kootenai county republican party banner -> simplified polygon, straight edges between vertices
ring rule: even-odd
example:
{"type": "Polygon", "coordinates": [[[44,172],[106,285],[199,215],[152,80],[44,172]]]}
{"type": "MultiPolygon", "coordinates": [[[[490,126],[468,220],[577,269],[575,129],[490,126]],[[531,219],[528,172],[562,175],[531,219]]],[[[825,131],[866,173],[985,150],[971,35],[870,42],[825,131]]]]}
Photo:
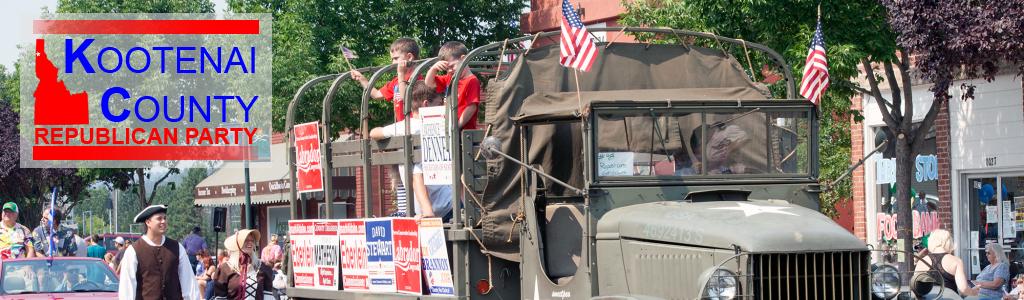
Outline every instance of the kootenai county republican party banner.
{"type": "Polygon", "coordinates": [[[97,167],[101,168],[146,167],[165,161],[269,161],[269,136],[271,124],[271,19],[269,15],[237,14],[218,19],[214,14],[55,14],[46,19],[34,20],[21,63],[21,128],[20,154],[22,167],[97,167]]]}

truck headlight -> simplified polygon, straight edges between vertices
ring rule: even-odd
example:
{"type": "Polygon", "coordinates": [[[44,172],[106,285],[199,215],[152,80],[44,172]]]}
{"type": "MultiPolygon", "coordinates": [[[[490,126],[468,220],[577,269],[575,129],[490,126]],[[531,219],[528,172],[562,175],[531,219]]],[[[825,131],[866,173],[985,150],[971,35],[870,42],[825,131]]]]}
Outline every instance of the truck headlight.
{"type": "Polygon", "coordinates": [[[737,276],[734,272],[724,269],[718,269],[711,275],[702,295],[702,299],[723,300],[728,300],[735,299],[739,292],[739,281],[737,276]]]}
{"type": "Polygon", "coordinates": [[[894,267],[890,265],[880,265],[872,272],[872,292],[876,297],[884,299],[890,299],[898,295],[900,287],[900,276],[898,270],[894,267]]]}

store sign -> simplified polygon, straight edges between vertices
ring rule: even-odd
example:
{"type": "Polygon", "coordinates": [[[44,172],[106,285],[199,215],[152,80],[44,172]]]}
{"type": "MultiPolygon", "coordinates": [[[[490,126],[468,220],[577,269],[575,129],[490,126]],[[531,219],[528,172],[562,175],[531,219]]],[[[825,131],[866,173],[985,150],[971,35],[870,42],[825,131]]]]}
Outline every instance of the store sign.
{"type": "Polygon", "coordinates": [[[915,176],[916,181],[919,182],[933,181],[938,179],[938,166],[937,157],[934,155],[918,155],[915,161],[915,165],[916,169],[915,176]]]}
{"type": "Polygon", "coordinates": [[[422,125],[420,133],[421,141],[422,158],[421,165],[423,171],[424,181],[425,185],[452,185],[452,162],[451,153],[448,148],[449,140],[445,124],[445,111],[443,106],[435,106],[433,107],[424,107],[419,110],[422,120],[422,125]]]}
{"type": "MultiPolygon", "coordinates": [[[[194,193],[195,199],[204,199],[230,197],[239,196],[244,193],[244,184],[231,184],[227,185],[196,187],[194,193]]],[[[250,186],[250,192],[251,196],[281,194],[291,188],[291,183],[287,180],[284,179],[280,180],[253,182],[250,186]]]]}
{"type": "Polygon", "coordinates": [[[895,183],[896,179],[896,162],[894,158],[890,158],[888,159],[882,159],[876,160],[876,184],[888,184],[895,183]]]}
{"type": "Polygon", "coordinates": [[[297,192],[302,193],[323,191],[323,182],[320,145],[319,132],[319,122],[311,122],[294,126],[296,161],[297,172],[296,176],[297,180],[297,192]]]}
{"type": "Polygon", "coordinates": [[[430,295],[437,295],[454,296],[454,287],[447,250],[442,221],[440,218],[424,218],[419,221],[419,237],[422,256],[424,277],[426,278],[428,290],[430,295]]]}
{"type": "Polygon", "coordinates": [[[365,223],[363,220],[341,220],[339,226],[341,254],[342,260],[342,281],[344,290],[355,291],[369,291],[369,277],[365,223]]]}
{"type": "MultiPolygon", "coordinates": [[[[913,239],[919,239],[942,226],[937,211],[923,211],[912,210],[913,226],[913,239]]],[[[877,236],[887,240],[897,240],[898,216],[895,214],[878,213],[876,217],[877,221],[877,236]]]]}
{"type": "Polygon", "coordinates": [[[289,221],[289,233],[292,245],[291,250],[295,287],[325,290],[339,290],[340,245],[339,240],[339,220],[299,220],[297,221],[289,221]]]}

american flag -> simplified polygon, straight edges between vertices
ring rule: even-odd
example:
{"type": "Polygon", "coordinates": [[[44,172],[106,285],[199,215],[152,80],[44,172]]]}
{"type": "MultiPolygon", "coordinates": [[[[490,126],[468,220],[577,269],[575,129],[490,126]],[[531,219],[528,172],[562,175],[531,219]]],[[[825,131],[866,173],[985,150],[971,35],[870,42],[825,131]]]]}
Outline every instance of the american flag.
{"type": "Polygon", "coordinates": [[[351,50],[344,46],[341,46],[341,50],[344,57],[348,59],[354,59],[358,58],[354,51],[351,50]]]}
{"type": "Polygon", "coordinates": [[[800,90],[800,94],[812,102],[813,104],[818,105],[825,90],[829,85],[829,81],[828,64],[826,58],[826,52],[820,19],[818,19],[815,32],[813,36],[808,55],[806,59],[800,90]]]}
{"type": "Polygon", "coordinates": [[[589,71],[597,55],[597,48],[587,30],[572,6],[567,0],[562,0],[562,7],[563,18],[561,24],[561,40],[560,44],[561,56],[560,63],[564,66],[574,68],[585,72],[589,71]]]}

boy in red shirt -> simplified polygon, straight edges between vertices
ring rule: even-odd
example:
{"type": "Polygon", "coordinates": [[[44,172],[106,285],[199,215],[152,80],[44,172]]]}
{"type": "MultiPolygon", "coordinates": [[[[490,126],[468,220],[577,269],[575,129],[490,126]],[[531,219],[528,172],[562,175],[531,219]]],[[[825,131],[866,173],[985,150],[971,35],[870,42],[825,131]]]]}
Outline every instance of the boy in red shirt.
{"type": "MultiPolygon", "coordinates": [[[[452,41],[442,45],[438,54],[439,61],[428,70],[424,81],[426,86],[440,90],[442,88],[450,88],[455,69],[468,53],[468,49],[463,43],[452,41]],[[446,72],[446,75],[436,75],[442,71],[446,72]]],[[[478,129],[477,120],[478,105],[481,89],[481,85],[478,79],[466,67],[458,77],[457,97],[458,105],[459,125],[462,130],[478,129]]]]}
{"type": "MultiPolygon", "coordinates": [[[[404,121],[403,98],[400,92],[405,90],[408,83],[409,75],[413,68],[411,62],[419,58],[420,49],[416,41],[410,38],[403,37],[395,40],[390,46],[390,54],[392,63],[397,64],[397,76],[386,84],[380,89],[374,88],[371,92],[371,98],[376,99],[384,99],[394,104],[395,121],[404,121]]],[[[362,73],[356,70],[352,70],[351,73],[352,78],[358,81],[365,88],[369,86],[369,81],[362,73]]]]}

